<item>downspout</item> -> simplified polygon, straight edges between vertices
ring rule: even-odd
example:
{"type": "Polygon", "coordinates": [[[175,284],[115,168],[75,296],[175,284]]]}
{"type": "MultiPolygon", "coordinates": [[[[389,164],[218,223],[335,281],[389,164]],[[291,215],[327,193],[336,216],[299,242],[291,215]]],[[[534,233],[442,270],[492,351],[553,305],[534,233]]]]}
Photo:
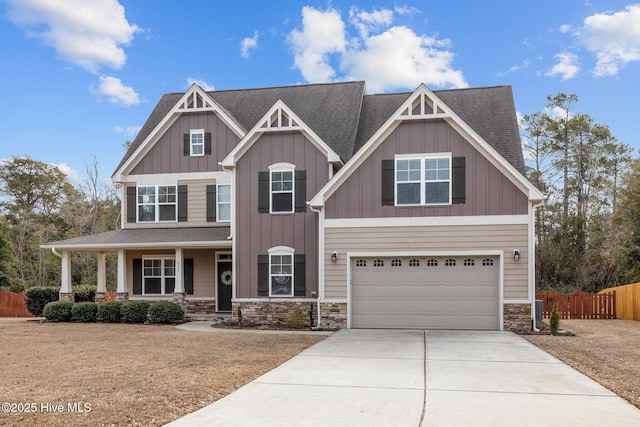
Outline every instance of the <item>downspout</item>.
{"type": "Polygon", "coordinates": [[[55,247],[52,247],[51,249],[53,254],[60,258],[61,260],[62,258],[62,254],[58,253],[55,247]]]}
{"type": "MultiPolygon", "coordinates": [[[[320,271],[324,269],[324,236],[322,227],[324,227],[319,218],[319,230],[318,237],[319,241],[317,246],[318,248],[318,271],[319,279],[318,283],[317,304],[317,321],[316,326],[309,328],[314,331],[319,331],[322,329],[321,322],[321,307],[320,303],[321,295],[320,288],[321,284],[320,281],[320,277],[324,277],[324,273],[320,271]],[[322,244],[319,243],[322,241],[322,244]]],[[[310,205],[310,210],[319,214],[319,217],[322,215],[321,210],[316,208],[310,205]]]]}
{"type": "MultiPolygon", "coordinates": [[[[533,276],[532,278],[534,287],[533,291],[532,300],[532,330],[535,332],[541,332],[537,327],[536,311],[535,288],[535,243],[534,241],[531,249],[530,247],[532,262],[533,276]]],[[[532,239],[533,241],[535,234],[535,211],[537,207],[541,206],[545,201],[543,200],[536,203],[532,204],[532,217],[533,222],[532,239]]]]}

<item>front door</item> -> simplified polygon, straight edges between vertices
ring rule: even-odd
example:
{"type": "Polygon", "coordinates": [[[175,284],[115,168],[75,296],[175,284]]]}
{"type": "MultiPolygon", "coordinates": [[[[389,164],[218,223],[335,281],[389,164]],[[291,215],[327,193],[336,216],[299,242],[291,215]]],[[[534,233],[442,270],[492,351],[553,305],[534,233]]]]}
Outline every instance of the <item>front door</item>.
{"type": "Polygon", "coordinates": [[[232,307],[231,301],[232,297],[232,263],[230,259],[221,259],[219,258],[217,264],[217,305],[218,311],[231,311],[232,307]]]}

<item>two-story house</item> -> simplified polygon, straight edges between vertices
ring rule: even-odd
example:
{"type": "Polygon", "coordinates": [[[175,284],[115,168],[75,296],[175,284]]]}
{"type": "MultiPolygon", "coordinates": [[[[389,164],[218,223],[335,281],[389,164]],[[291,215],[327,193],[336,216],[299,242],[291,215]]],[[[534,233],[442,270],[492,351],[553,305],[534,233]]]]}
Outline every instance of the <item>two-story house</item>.
{"type": "Polygon", "coordinates": [[[531,329],[534,298],[534,211],[544,196],[527,180],[511,87],[505,86],[434,91],[421,84],[414,92],[366,95],[364,81],[208,92],[194,84],[187,92],[163,95],[112,176],[122,195],[122,229],[112,232],[46,244],[62,256],[61,298],[71,297],[70,252],[77,251],[95,252],[98,257],[98,300],[105,291],[105,253],[118,253],[117,296],[121,300],[176,301],[189,313],[231,312],[261,323],[281,322],[290,312],[312,312],[322,328],[531,329]]]}

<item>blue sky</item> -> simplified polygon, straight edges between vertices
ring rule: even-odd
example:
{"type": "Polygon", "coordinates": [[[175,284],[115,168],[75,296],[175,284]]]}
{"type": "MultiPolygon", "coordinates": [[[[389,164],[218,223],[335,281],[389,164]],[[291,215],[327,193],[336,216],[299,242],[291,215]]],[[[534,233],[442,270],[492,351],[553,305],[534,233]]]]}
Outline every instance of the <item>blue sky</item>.
{"type": "Polygon", "coordinates": [[[84,165],[98,159],[101,175],[108,179],[124,153],[123,143],[133,138],[163,93],[185,91],[194,80],[207,89],[230,89],[365,79],[369,92],[411,91],[423,82],[433,89],[511,84],[520,115],[543,111],[546,97],[561,92],[578,94],[577,112],[591,115],[597,123],[609,125],[617,140],[640,149],[640,3],[611,0],[581,0],[405,1],[316,1],[238,2],[206,0],[0,0],[0,160],[23,155],[48,163],[57,164],[73,178],[86,175],[84,165]]]}

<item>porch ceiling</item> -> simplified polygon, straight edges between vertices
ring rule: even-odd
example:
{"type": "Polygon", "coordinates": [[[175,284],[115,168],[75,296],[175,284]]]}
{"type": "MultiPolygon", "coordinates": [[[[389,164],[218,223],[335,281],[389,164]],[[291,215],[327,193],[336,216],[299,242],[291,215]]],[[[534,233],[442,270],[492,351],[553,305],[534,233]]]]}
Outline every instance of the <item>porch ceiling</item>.
{"type": "Polygon", "coordinates": [[[230,248],[232,243],[230,237],[230,226],[222,227],[165,228],[125,229],[53,242],[40,246],[47,249],[95,252],[111,252],[123,249],[168,248],[208,248],[212,247],[225,248],[230,248]]]}

